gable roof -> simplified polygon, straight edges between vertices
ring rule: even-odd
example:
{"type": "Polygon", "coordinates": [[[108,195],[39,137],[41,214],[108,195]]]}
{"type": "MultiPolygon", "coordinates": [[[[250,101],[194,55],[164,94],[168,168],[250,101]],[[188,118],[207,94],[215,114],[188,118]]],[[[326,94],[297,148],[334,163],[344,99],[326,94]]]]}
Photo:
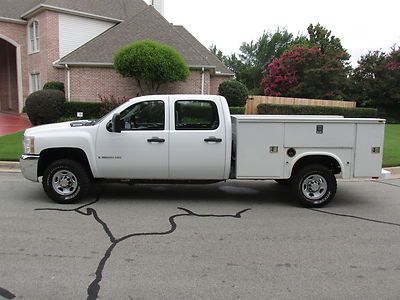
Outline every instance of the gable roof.
{"type": "Polygon", "coordinates": [[[39,0],[1,0],[0,3],[0,17],[1,17],[18,20],[22,20],[21,15],[25,12],[36,6],[41,2],[43,1],[39,0]]]}
{"type": "Polygon", "coordinates": [[[64,57],[60,59],[59,64],[82,65],[112,65],[115,52],[124,46],[133,42],[146,39],[156,40],[161,43],[166,44],[176,49],[183,57],[188,65],[192,68],[200,68],[213,69],[218,73],[222,73],[228,75],[234,75],[229,70],[188,32],[182,27],[177,27],[168,22],[165,18],[158,13],[154,7],[148,6],[147,8],[131,18],[118,24],[64,57]]]}
{"type": "Polygon", "coordinates": [[[148,6],[144,1],[140,0],[58,0],[0,0],[0,17],[1,17],[19,20],[24,19],[41,10],[45,9],[62,11],[62,10],[79,12],[85,14],[120,20],[126,19],[133,14],[135,14],[147,8],[148,6]]]}
{"type": "Polygon", "coordinates": [[[222,64],[217,57],[213,54],[182,26],[174,26],[158,13],[154,7],[148,5],[142,0],[16,0],[0,0],[0,20],[27,23],[24,20],[44,10],[50,10],[80,15],[101,19],[107,19],[115,21],[116,25],[61,59],[58,64],[112,66],[114,52],[122,47],[135,41],[146,39],[152,39],[171,46],[180,53],[191,68],[205,68],[215,70],[215,74],[234,75],[231,71],[222,64]]]}
{"type": "Polygon", "coordinates": [[[234,75],[234,73],[229,69],[220,61],[218,57],[211,52],[192,35],[184,26],[178,25],[174,25],[175,28],[183,38],[185,38],[192,46],[194,48],[208,61],[209,65],[217,66],[216,67],[216,73],[227,75],[234,75]]]}

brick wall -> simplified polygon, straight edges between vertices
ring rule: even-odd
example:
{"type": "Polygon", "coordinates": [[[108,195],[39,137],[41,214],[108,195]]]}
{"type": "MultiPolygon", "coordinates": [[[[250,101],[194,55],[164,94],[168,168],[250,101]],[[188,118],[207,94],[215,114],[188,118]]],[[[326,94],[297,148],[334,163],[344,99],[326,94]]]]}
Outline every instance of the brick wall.
{"type": "MultiPolygon", "coordinates": [[[[137,96],[139,92],[139,88],[134,80],[129,78],[124,78],[111,68],[77,67],[70,67],[71,97],[71,101],[98,101],[99,99],[98,95],[104,95],[102,96],[112,95],[118,97],[124,97],[131,98],[137,96]]],[[[188,79],[184,82],[179,82],[163,85],[159,88],[158,94],[201,94],[201,71],[192,71],[188,79]]],[[[204,77],[204,90],[205,94],[210,94],[210,76],[209,72],[205,72],[204,77]]],[[[64,74],[66,86],[67,87],[66,70],[64,74]]]]}
{"type": "Polygon", "coordinates": [[[233,76],[213,75],[215,76],[211,76],[211,81],[210,94],[214,95],[218,95],[218,89],[220,84],[225,81],[233,79],[233,76]]]}
{"type": "Polygon", "coordinates": [[[3,36],[13,41],[20,46],[21,54],[20,60],[21,58],[22,74],[23,96],[25,99],[30,91],[25,87],[29,86],[29,82],[27,61],[28,57],[27,56],[27,35],[26,37],[27,30],[25,24],[20,24],[4,22],[0,21],[0,40],[2,35],[3,36]]]}
{"type": "MultiPolygon", "coordinates": [[[[45,11],[28,20],[28,22],[35,20],[37,20],[39,24],[39,52],[30,54],[28,54],[28,77],[30,73],[40,73],[40,78],[42,87],[47,81],[64,81],[63,71],[53,67],[53,62],[59,59],[59,46],[58,13],[50,11],[45,11]]],[[[29,83],[28,85],[28,91],[29,89],[29,83]]]]}

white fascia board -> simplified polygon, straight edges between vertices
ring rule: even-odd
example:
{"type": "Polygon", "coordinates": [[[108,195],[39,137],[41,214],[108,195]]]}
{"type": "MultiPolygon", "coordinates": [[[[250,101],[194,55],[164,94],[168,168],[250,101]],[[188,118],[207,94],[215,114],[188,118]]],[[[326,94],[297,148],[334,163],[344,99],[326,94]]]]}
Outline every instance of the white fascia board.
{"type": "Polygon", "coordinates": [[[58,61],[53,63],[53,66],[59,68],[63,68],[66,66],[64,65],[72,66],[91,67],[113,67],[113,64],[111,63],[105,63],[87,62],[70,62],[64,61],[62,62],[58,61]]]}
{"type": "MultiPolygon", "coordinates": [[[[66,64],[70,66],[90,66],[109,67],[113,67],[113,63],[108,63],[88,62],[72,62],[64,61],[60,62],[58,61],[53,63],[54,66],[58,66],[62,67],[66,64]]],[[[215,66],[211,66],[193,65],[189,65],[190,70],[191,69],[195,69],[196,70],[204,68],[206,70],[211,70],[216,68],[215,66]]],[[[217,74],[220,75],[231,75],[229,74],[217,74]]]]}
{"type": "Polygon", "coordinates": [[[205,69],[209,70],[214,69],[216,69],[216,66],[204,65],[189,65],[188,67],[191,69],[200,69],[200,70],[204,68],[205,69]]]}
{"type": "Polygon", "coordinates": [[[45,4],[40,4],[25,13],[21,16],[21,18],[26,19],[38,13],[43,10],[49,10],[69,14],[86,17],[100,20],[109,21],[117,23],[121,23],[123,20],[107,17],[94,14],[87,13],[75,10],[58,7],[45,4]]]}
{"type": "Polygon", "coordinates": [[[11,23],[22,24],[24,25],[28,23],[26,22],[28,21],[15,19],[4,17],[0,17],[0,21],[5,22],[11,23]]]}

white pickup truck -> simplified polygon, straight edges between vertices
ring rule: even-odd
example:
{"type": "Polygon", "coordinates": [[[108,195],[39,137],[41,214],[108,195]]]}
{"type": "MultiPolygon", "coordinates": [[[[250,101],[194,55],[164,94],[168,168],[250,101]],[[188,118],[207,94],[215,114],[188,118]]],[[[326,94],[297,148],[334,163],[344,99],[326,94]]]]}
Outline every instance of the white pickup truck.
{"type": "Polygon", "coordinates": [[[155,95],[133,98],[99,120],[68,122],[35,127],[24,131],[24,154],[19,161],[24,178],[38,182],[41,176],[45,193],[57,203],[73,203],[88,191],[92,182],[98,179],[108,179],[136,183],[210,183],[229,180],[274,180],[282,184],[289,184],[302,204],[309,207],[323,207],[334,197],[337,188],[336,177],[348,179],[355,177],[379,177],[381,173],[385,119],[353,119],[336,116],[285,116],[231,115],[225,98],[220,96],[198,95],[155,95]]]}

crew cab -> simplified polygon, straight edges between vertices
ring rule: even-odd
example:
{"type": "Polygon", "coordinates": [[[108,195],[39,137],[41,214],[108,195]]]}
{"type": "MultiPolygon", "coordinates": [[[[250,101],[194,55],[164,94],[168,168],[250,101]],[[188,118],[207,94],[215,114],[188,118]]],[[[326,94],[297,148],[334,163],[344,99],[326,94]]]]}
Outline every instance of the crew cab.
{"type": "Polygon", "coordinates": [[[385,119],[357,119],[338,116],[309,116],[231,115],[226,100],[221,96],[199,95],[154,95],[134,98],[120,106],[99,120],[68,122],[45,125],[27,129],[24,135],[24,153],[19,161],[24,178],[38,182],[41,176],[45,193],[57,203],[74,203],[89,190],[92,183],[97,180],[118,180],[134,183],[211,183],[230,180],[274,180],[281,184],[291,185],[292,190],[303,205],[310,207],[322,207],[334,198],[337,187],[336,178],[379,177],[381,173],[385,119]]]}

